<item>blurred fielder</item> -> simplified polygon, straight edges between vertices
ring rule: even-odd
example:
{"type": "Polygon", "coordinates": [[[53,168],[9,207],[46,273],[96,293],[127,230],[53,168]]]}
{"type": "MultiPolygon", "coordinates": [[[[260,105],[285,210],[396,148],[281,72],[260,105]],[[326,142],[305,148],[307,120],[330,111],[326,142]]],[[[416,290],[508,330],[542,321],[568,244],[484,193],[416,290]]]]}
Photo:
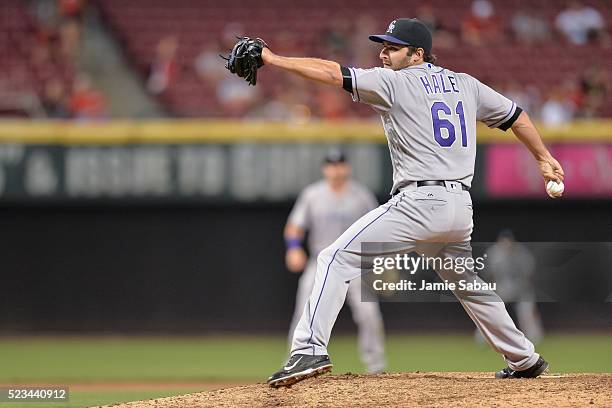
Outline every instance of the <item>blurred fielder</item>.
{"type": "MultiPolygon", "coordinates": [[[[526,246],[515,240],[513,233],[508,228],[500,232],[497,242],[487,250],[488,260],[487,270],[497,285],[497,293],[505,302],[509,302],[515,313],[518,321],[518,326],[532,342],[537,343],[542,339],[543,329],[539,312],[535,302],[536,298],[534,284],[535,260],[531,252],[526,246]]],[[[482,336],[478,330],[480,338],[482,336]]]]}
{"type": "MultiPolygon", "coordinates": [[[[284,234],[287,247],[286,256],[286,265],[291,272],[298,273],[304,271],[299,281],[295,309],[289,332],[290,341],[312,291],[317,265],[316,259],[320,252],[335,241],[348,227],[362,216],[379,206],[376,198],[366,187],[350,179],[351,168],[343,152],[338,149],[329,149],[322,167],[324,179],[308,186],[301,193],[290,214],[284,234]],[[309,260],[301,244],[308,230],[308,249],[311,256],[309,260]]],[[[379,373],[385,369],[384,347],[384,332],[382,316],[378,302],[361,302],[361,280],[354,280],[349,284],[347,299],[354,320],[358,328],[358,342],[362,360],[369,373],[379,373]]]]}
{"type": "MultiPolygon", "coordinates": [[[[363,216],[345,231],[338,239],[319,254],[314,287],[294,334],[290,356],[285,366],[268,378],[271,387],[288,386],[296,382],[332,370],[327,347],[335,320],[344,302],[350,281],[362,275],[362,258],[389,255],[385,253],[362,252],[362,243],[392,242],[402,244],[402,253],[414,252],[446,259],[471,258],[472,204],[470,193],[476,154],[476,124],[478,120],[493,128],[512,129],[517,138],[530,150],[546,183],[561,185],[564,174],[559,162],[553,158],[527,114],[513,102],[468,74],[453,72],[437,65],[432,53],[432,36],[426,26],[416,19],[397,19],[390,23],[385,34],[369,36],[370,40],[381,44],[380,57],[383,67],[364,69],[345,67],[336,62],[321,59],[285,57],[274,54],[262,40],[240,39],[228,58],[226,68],[255,85],[257,69],[265,64],[349,92],[355,101],[370,105],[380,116],[388,143],[393,171],[392,197],[389,201],[363,216]]],[[[496,373],[496,378],[531,378],[539,376],[548,368],[548,363],[535,351],[535,347],[515,325],[500,298],[493,291],[481,289],[452,291],[492,348],[504,357],[507,366],[496,373]]],[[[459,285],[461,279],[484,285],[472,268],[463,273],[447,268],[436,271],[442,280],[459,285]]],[[[552,197],[561,197],[561,188],[547,189],[552,197]]]]}

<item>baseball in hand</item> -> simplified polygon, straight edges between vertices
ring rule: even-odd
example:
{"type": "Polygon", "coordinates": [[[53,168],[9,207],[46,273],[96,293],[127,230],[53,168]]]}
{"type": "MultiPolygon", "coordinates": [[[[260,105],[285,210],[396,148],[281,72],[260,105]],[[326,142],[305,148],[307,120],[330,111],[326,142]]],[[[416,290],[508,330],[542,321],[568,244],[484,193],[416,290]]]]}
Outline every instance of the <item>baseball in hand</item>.
{"type": "Polygon", "coordinates": [[[557,198],[561,196],[564,190],[564,186],[563,182],[558,183],[552,180],[551,180],[547,183],[546,188],[546,190],[549,196],[553,198],[557,198]]]}

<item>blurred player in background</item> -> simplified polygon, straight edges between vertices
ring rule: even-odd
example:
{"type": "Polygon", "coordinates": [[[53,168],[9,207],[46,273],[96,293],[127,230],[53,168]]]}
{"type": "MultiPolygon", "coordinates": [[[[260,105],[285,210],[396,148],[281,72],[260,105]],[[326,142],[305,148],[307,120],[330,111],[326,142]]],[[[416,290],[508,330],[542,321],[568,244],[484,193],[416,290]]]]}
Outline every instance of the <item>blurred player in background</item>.
{"type": "Polygon", "coordinates": [[[536,343],[540,341],[543,335],[543,330],[540,315],[535,302],[536,298],[534,284],[535,259],[529,249],[524,245],[516,241],[511,230],[505,229],[500,232],[497,242],[488,249],[488,271],[497,284],[497,294],[506,302],[510,302],[518,321],[518,326],[532,342],[536,343]]]}
{"type": "MultiPolygon", "coordinates": [[[[307,186],[300,195],[291,212],[283,234],[287,245],[286,258],[287,269],[295,273],[304,272],[300,278],[296,298],[296,305],[289,332],[290,345],[295,329],[313,288],[317,263],[317,257],[321,251],[332,243],[354,222],[362,216],[378,206],[377,200],[368,189],[350,178],[351,168],[343,152],[339,149],[329,149],[322,167],[324,179],[307,186]],[[302,245],[303,238],[308,231],[308,243],[309,259],[302,245]]],[[[358,340],[361,358],[369,373],[378,373],[383,371],[386,365],[384,355],[384,331],[382,318],[378,302],[361,302],[362,280],[356,279],[350,283],[347,295],[353,318],[358,328],[358,340]]]]}

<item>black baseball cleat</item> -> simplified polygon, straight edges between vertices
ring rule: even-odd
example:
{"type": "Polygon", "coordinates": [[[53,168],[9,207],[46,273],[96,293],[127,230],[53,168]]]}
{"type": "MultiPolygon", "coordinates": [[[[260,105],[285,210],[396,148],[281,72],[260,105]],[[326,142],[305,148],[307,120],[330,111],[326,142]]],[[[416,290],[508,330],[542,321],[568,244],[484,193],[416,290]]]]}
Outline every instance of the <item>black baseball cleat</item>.
{"type": "Polygon", "coordinates": [[[270,386],[275,388],[283,386],[289,386],[310,377],[314,377],[331,371],[333,365],[327,355],[316,356],[299,354],[294,354],[289,360],[283,368],[268,378],[267,382],[270,386]]]}
{"type": "Polygon", "coordinates": [[[531,367],[525,370],[517,371],[510,369],[512,368],[507,367],[495,373],[495,377],[499,379],[512,378],[535,378],[542,374],[549,368],[549,364],[540,356],[536,363],[531,367]]]}

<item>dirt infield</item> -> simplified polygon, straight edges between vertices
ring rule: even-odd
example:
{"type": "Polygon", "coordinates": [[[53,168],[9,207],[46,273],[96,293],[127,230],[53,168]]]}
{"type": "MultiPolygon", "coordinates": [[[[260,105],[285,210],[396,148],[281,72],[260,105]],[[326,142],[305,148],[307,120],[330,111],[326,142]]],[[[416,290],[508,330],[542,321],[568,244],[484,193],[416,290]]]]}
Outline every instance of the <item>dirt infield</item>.
{"type": "Polygon", "coordinates": [[[534,407],[612,407],[612,374],[549,374],[537,379],[505,380],[493,380],[490,373],[417,373],[370,375],[358,375],[348,374],[333,376],[324,376],[299,383],[290,388],[273,389],[264,384],[256,384],[167,398],[112,405],[113,407],[138,408],[205,407],[287,407],[310,406],[341,407],[398,407],[534,407]]]}

